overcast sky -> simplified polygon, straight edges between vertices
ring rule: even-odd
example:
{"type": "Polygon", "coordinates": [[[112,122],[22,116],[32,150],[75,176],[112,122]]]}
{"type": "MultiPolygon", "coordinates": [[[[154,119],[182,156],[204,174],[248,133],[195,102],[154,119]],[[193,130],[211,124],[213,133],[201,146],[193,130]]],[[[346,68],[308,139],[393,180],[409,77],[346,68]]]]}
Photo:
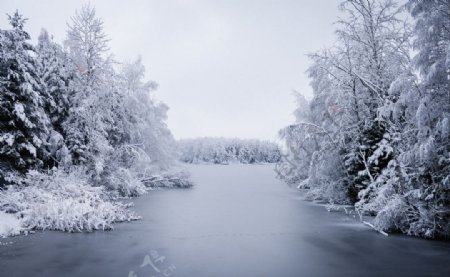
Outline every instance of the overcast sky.
{"type": "MultiPolygon", "coordinates": [[[[327,0],[188,0],[144,0],[110,1],[89,1],[96,9],[97,15],[103,19],[106,32],[110,39],[111,51],[119,61],[131,61],[141,54],[147,70],[147,77],[160,85],[155,97],[170,106],[168,124],[176,138],[204,136],[215,136],[253,138],[276,140],[278,130],[294,121],[292,114],[295,107],[292,91],[296,90],[309,97],[311,92],[305,72],[309,64],[306,54],[330,45],[333,40],[333,23],[338,16],[337,1],[327,0]]],[[[56,42],[62,42],[66,34],[66,24],[77,9],[87,1],[29,0],[1,0],[0,11],[0,28],[7,28],[6,13],[13,13],[16,8],[29,19],[26,29],[35,40],[41,28],[46,28],[55,38],[56,42]]]]}

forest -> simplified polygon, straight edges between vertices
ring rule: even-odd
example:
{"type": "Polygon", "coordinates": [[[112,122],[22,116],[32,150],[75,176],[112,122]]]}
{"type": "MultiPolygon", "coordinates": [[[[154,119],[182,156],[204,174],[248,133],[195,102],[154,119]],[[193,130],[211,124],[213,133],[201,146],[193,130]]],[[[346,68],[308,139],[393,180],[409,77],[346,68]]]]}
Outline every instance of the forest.
{"type": "Polygon", "coordinates": [[[17,12],[8,16],[10,28],[0,30],[0,215],[11,220],[20,220],[23,230],[39,230],[88,231],[111,228],[113,222],[139,219],[120,199],[141,195],[156,187],[192,187],[188,172],[178,162],[197,164],[253,164],[276,163],[276,175],[290,185],[306,191],[307,198],[337,205],[351,205],[361,214],[375,217],[373,224],[376,229],[385,232],[396,232],[427,238],[449,238],[450,229],[450,3],[444,0],[428,1],[410,0],[403,6],[393,0],[377,1],[346,0],[338,6],[344,16],[336,21],[333,46],[308,54],[311,62],[308,73],[313,94],[308,100],[298,92],[296,99],[295,122],[279,131],[283,146],[264,140],[215,138],[211,137],[175,140],[166,123],[168,107],[154,96],[158,86],[156,82],[146,80],[142,58],[138,57],[132,62],[117,62],[107,45],[109,41],[101,20],[90,5],[85,5],[70,18],[66,38],[62,44],[55,42],[50,33],[43,29],[34,45],[26,29],[27,18],[17,12]]]}
{"type": "Polygon", "coordinates": [[[95,1],[95,7],[85,1],[23,0],[2,2],[1,6],[8,14],[0,15],[0,275],[53,277],[104,276],[112,277],[173,276],[450,276],[450,0],[281,0],[275,1],[171,0],[95,1]]]}
{"type": "Polygon", "coordinates": [[[156,82],[144,80],[145,69],[139,57],[132,63],[123,63],[115,61],[108,47],[108,38],[103,29],[103,21],[96,16],[94,8],[84,5],[71,19],[68,25],[67,37],[62,46],[54,42],[51,35],[43,28],[35,46],[30,43],[30,37],[26,30],[26,18],[18,12],[8,16],[11,29],[0,31],[0,217],[21,219],[21,228],[28,230],[88,231],[112,228],[112,222],[127,221],[139,218],[118,198],[142,195],[151,187],[187,187],[192,185],[184,169],[177,167],[175,141],[165,122],[167,106],[154,98],[153,94],[157,87],[156,82]]]}
{"type": "Polygon", "coordinates": [[[285,143],[286,150],[277,168],[278,176],[288,183],[307,190],[308,199],[325,201],[332,204],[351,204],[361,214],[376,216],[373,224],[378,230],[428,238],[448,238],[450,234],[450,2],[445,0],[430,1],[410,0],[403,6],[392,0],[380,1],[364,1],[346,0],[339,6],[344,16],[336,22],[334,46],[309,54],[311,62],[308,72],[314,96],[308,101],[301,94],[297,95],[296,121],[279,132],[285,143]]]}
{"type": "Polygon", "coordinates": [[[213,164],[223,164],[236,163],[247,164],[270,163],[277,163],[280,159],[280,151],[278,146],[274,143],[267,141],[245,139],[213,138],[200,138],[196,139],[183,139],[178,142],[179,156],[180,161],[187,163],[191,163],[196,164],[200,163],[213,164]]]}

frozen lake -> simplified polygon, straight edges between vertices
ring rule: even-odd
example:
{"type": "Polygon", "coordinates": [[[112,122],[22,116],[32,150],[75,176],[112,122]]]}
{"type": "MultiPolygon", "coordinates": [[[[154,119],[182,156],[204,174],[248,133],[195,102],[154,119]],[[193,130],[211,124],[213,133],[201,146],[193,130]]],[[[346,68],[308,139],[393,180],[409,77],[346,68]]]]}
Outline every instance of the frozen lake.
{"type": "Polygon", "coordinates": [[[137,212],[145,218],[140,221],[115,225],[115,231],[71,234],[56,232],[45,232],[32,235],[0,240],[3,244],[10,241],[14,244],[0,246],[0,276],[109,276],[146,276],[367,276],[450,276],[450,243],[430,241],[401,236],[384,236],[340,213],[329,213],[322,207],[301,200],[300,192],[289,188],[276,178],[271,165],[245,165],[218,166],[212,165],[189,166],[196,185],[193,189],[181,190],[159,190],[135,200],[137,212]]]}

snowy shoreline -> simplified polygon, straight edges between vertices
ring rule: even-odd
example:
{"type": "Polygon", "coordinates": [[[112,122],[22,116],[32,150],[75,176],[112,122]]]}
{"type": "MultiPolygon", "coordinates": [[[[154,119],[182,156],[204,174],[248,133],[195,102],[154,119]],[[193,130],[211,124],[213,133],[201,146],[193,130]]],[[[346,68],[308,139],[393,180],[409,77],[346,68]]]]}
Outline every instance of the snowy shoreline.
{"type": "Polygon", "coordinates": [[[90,232],[98,230],[112,230],[114,223],[132,221],[142,219],[132,210],[133,202],[124,203],[124,201],[143,195],[156,188],[187,188],[194,186],[186,172],[181,173],[177,172],[155,175],[142,181],[142,188],[131,194],[121,196],[115,191],[109,190],[103,186],[92,186],[86,177],[75,173],[67,174],[56,171],[52,175],[34,172],[27,175],[26,185],[11,185],[4,190],[0,190],[0,237],[16,236],[38,230],[51,230],[67,232],[90,232]]]}

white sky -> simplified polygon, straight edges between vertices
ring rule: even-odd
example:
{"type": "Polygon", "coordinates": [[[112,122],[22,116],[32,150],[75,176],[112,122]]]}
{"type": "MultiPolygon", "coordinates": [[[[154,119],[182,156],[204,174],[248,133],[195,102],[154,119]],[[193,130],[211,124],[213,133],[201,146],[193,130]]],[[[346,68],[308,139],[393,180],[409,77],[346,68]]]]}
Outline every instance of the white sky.
{"type": "MultiPolygon", "coordinates": [[[[310,63],[305,54],[331,45],[334,36],[332,23],[338,17],[337,0],[194,0],[190,1],[172,0],[135,0],[111,1],[90,1],[104,22],[105,30],[110,39],[111,51],[119,61],[132,60],[141,54],[147,69],[147,76],[160,85],[155,97],[170,106],[168,124],[176,138],[204,136],[214,136],[256,138],[275,140],[279,129],[294,121],[292,114],[295,107],[292,91],[296,90],[308,97],[312,94],[305,71],[310,63]]],[[[52,34],[57,42],[62,42],[66,33],[66,24],[77,9],[87,1],[29,0],[0,0],[0,29],[7,28],[6,12],[11,14],[17,9],[29,19],[26,28],[34,41],[43,26],[52,34]]]]}

